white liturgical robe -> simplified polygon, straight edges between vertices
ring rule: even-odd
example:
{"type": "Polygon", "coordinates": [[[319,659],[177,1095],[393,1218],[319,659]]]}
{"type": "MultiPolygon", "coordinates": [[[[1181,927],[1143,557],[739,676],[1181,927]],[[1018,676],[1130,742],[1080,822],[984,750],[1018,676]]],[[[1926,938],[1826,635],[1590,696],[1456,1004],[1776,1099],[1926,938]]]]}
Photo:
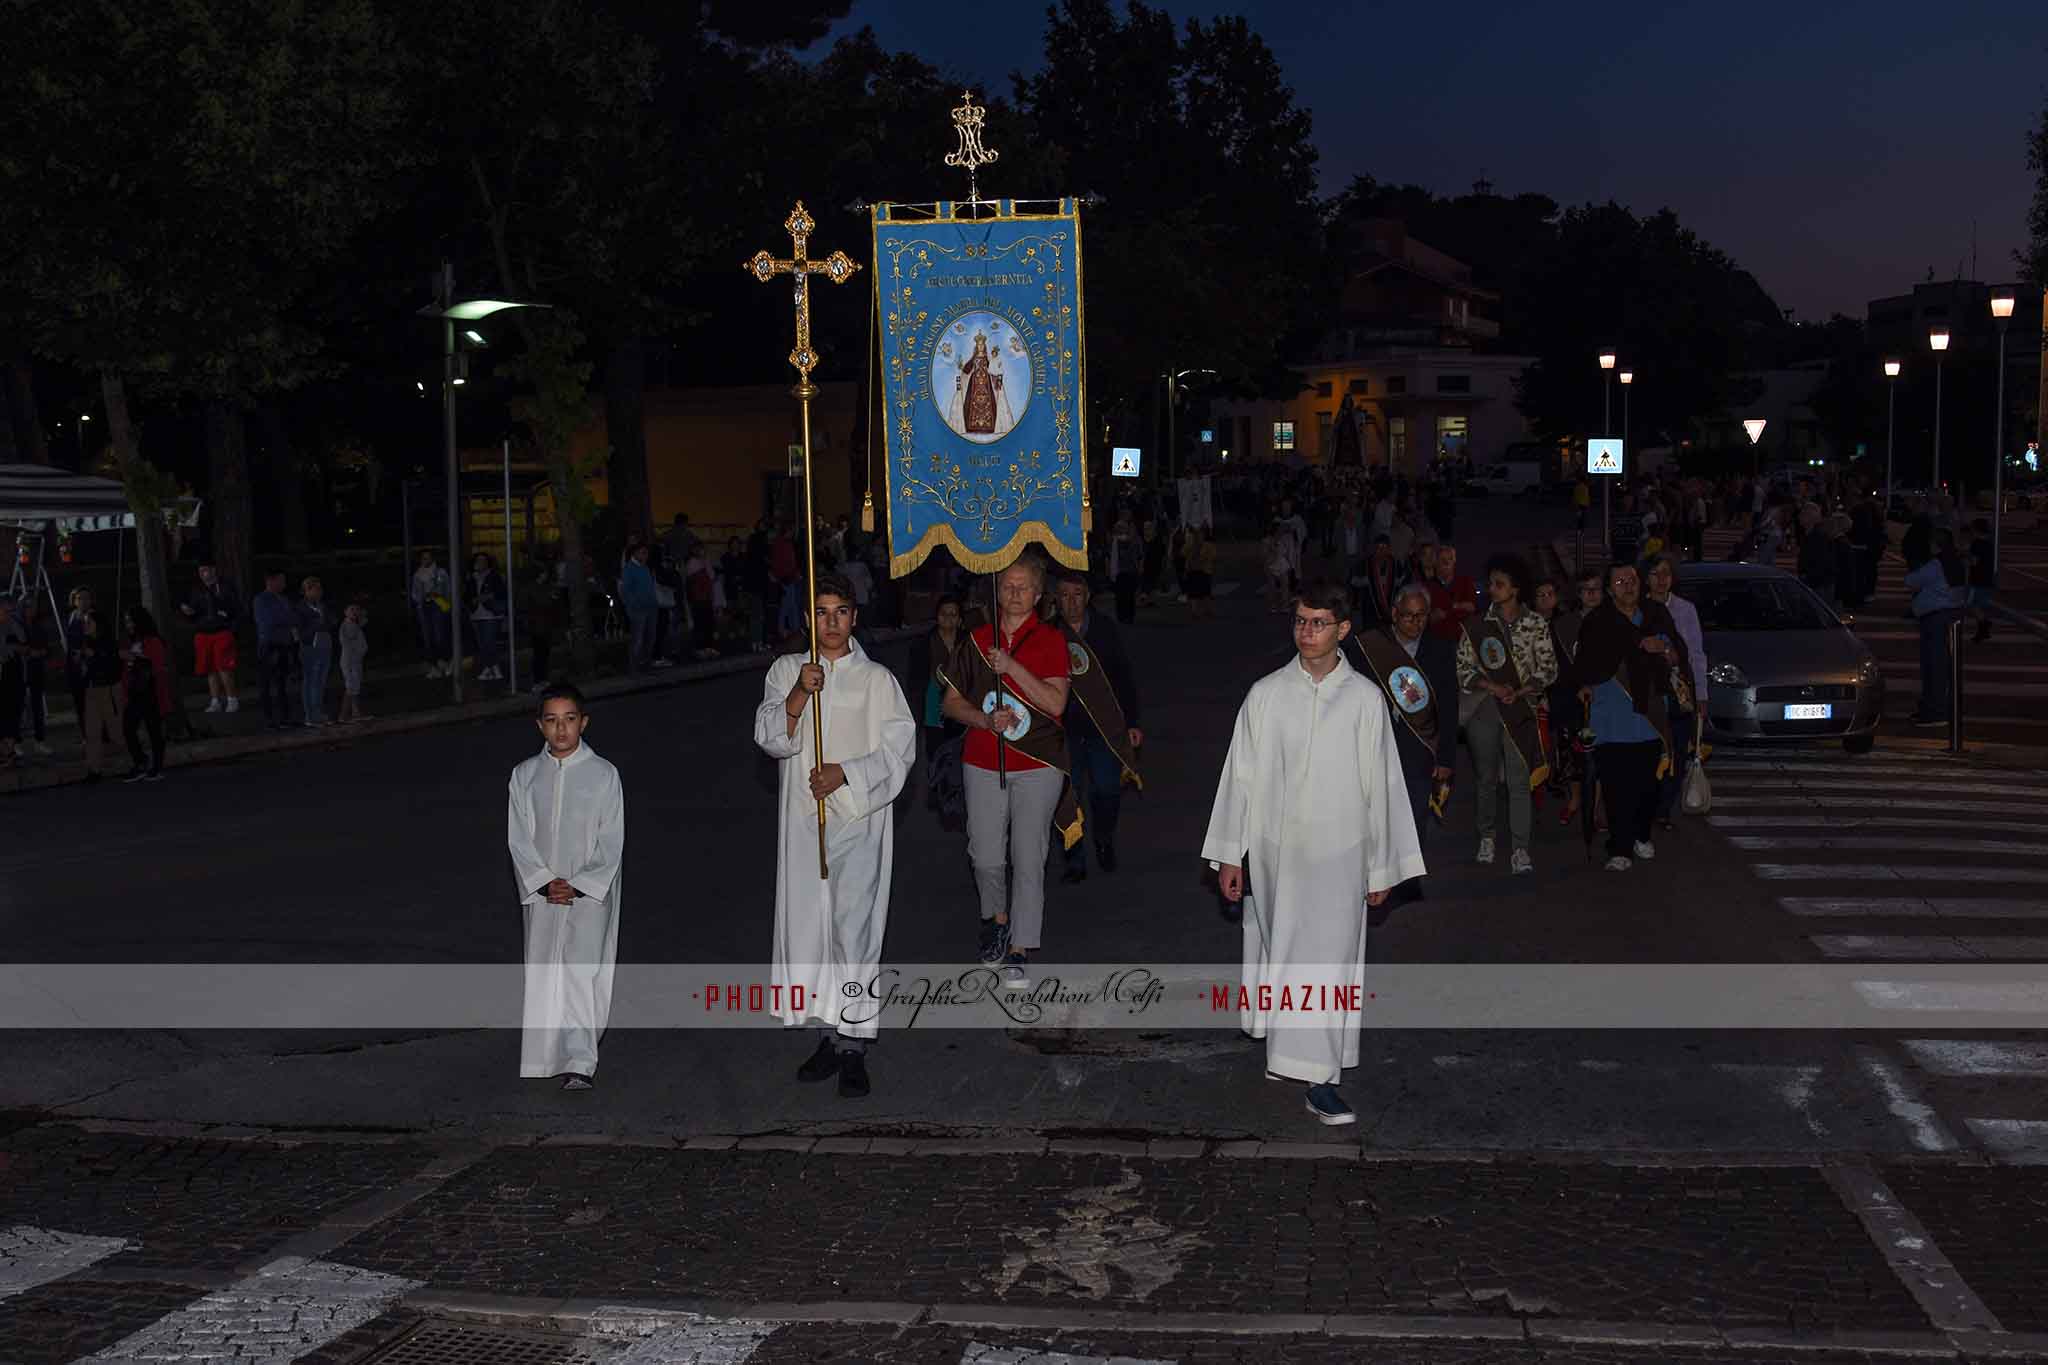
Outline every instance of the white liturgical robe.
{"type": "Polygon", "coordinates": [[[618,771],[584,742],[564,760],[556,760],[545,750],[517,765],[509,782],[508,844],[524,912],[526,949],[520,1076],[543,1077],[569,1072],[590,1075],[596,1071],[598,1042],[608,1019],[615,963],[625,827],[623,793],[618,771]],[[558,878],[569,882],[577,894],[572,906],[548,904],[546,886],[558,878]]]}
{"type": "Polygon", "coordinates": [[[1253,1037],[1266,1039],[1269,1073],[1314,1084],[1338,1082],[1342,1068],[1358,1065],[1361,1015],[1343,992],[1363,1002],[1366,896],[1423,875],[1425,868],[1384,694],[1339,655],[1334,669],[1318,684],[1297,657],[1253,685],[1238,714],[1203,849],[1204,859],[1245,868],[1243,914],[1242,1025],[1253,1037]]]}
{"type": "Polygon", "coordinates": [[[815,766],[812,719],[807,708],[791,735],[785,704],[808,655],[784,655],[770,667],[753,729],[757,745],[779,763],[779,831],[772,976],[780,1016],[790,1026],[812,1021],[835,1026],[847,1036],[873,1038],[878,1033],[872,1003],[843,1018],[846,982],[866,988],[879,969],[889,903],[893,857],[893,802],[903,789],[916,754],[916,726],[895,676],[850,640],[847,658],[820,662],[826,674],[825,688],[808,703],[823,706],[823,760],[840,764],[847,782],[826,800],[826,849],[829,878],[818,876],[817,804],[810,791],[810,774],[815,766]]]}

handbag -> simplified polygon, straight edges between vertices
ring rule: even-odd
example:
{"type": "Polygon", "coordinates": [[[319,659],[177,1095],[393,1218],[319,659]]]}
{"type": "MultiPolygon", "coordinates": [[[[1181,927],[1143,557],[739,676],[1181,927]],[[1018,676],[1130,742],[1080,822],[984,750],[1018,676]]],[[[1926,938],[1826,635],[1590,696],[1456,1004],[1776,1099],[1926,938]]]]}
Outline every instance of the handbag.
{"type": "Polygon", "coordinates": [[[1702,815],[1711,811],[1711,788],[1702,760],[1695,756],[1689,764],[1682,788],[1682,808],[1688,815],[1702,815]]]}

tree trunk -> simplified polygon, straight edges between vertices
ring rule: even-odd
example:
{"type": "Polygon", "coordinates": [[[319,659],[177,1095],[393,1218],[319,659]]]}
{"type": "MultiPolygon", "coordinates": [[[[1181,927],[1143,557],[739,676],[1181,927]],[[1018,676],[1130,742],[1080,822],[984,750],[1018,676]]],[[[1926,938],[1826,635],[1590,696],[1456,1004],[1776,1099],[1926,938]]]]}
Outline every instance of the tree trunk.
{"type": "Polygon", "coordinates": [[[17,457],[29,463],[48,465],[50,461],[48,446],[42,427],[34,389],[31,365],[26,357],[16,358],[9,366],[8,383],[19,448],[17,457]]]}
{"type": "Polygon", "coordinates": [[[609,498],[625,537],[637,535],[651,539],[653,531],[650,483],[645,432],[645,389],[646,351],[644,341],[636,335],[617,344],[604,367],[609,454],[607,467],[609,498]]]}
{"type": "Polygon", "coordinates": [[[252,535],[253,514],[243,413],[225,400],[209,400],[205,406],[205,436],[210,468],[209,512],[212,533],[208,541],[220,572],[239,592],[248,593],[253,568],[252,535]]]}
{"type": "Polygon", "coordinates": [[[136,555],[142,601],[161,626],[173,618],[168,556],[165,551],[163,510],[159,500],[145,492],[155,475],[140,460],[130,419],[123,375],[103,370],[101,377],[111,447],[128,493],[129,504],[136,521],[136,555]]]}
{"type": "Polygon", "coordinates": [[[282,547],[287,554],[297,556],[309,552],[310,541],[305,482],[301,465],[280,410],[274,404],[263,407],[259,414],[269,466],[275,480],[281,508],[282,547]]]}

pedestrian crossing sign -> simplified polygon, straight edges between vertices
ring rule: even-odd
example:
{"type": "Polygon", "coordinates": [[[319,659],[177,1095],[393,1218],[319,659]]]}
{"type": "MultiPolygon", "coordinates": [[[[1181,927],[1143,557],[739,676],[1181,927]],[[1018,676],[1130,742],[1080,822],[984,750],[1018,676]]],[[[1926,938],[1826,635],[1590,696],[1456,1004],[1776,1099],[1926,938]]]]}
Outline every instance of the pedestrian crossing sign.
{"type": "Polygon", "coordinates": [[[1619,438],[1592,438],[1587,441],[1586,471],[1590,475],[1621,476],[1624,471],[1624,441],[1619,438]]]}
{"type": "Polygon", "coordinates": [[[1114,477],[1136,478],[1140,475],[1141,453],[1140,448],[1114,447],[1111,472],[1114,477]]]}

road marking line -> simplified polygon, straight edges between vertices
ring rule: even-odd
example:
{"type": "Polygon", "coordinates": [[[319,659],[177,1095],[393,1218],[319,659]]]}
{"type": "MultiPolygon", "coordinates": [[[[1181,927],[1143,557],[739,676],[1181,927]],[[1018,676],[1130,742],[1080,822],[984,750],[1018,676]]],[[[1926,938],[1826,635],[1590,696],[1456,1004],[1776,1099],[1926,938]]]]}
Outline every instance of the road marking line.
{"type": "Polygon", "coordinates": [[[203,1361],[227,1360],[281,1365],[320,1348],[387,1311],[421,1282],[335,1263],[286,1256],[224,1290],[212,1292],[77,1364],[102,1365],[113,1362],[180,1360],[203,1361]]]}
{"type": "Polygon", "coordinates": [[[1932,1108],[1923,1102],[1902,1069],[1890,1058],[1873,1047],[1864,1046],[1856,1049],[1859,1064],[1865,1075],[1877,1086],[1890,1112],[1902,1123],[1915,1146],[1924,1151],[1954,1151],[1960,1145],[1932,1108]]]}
{"type": "Polygon", "coordinates": [[[1801,917],[1914,918],[1958,919],[2048,919],[2048,901],[1995,898],[1851,897],[1780,897],[1777,904],[1787,912],[1801,917]]]}
{"type": "Polygon", "coordinates": [[[1823,1174],[1849,1211],[1861,1221],[1876,1248],[1937,1329],[1947,1332],[1968,1331],[2004,1332],[2003,1325],[1968,1285],[1918,1219],[1901,1202],[1876,1171],[1865,1165],[1830,1165],[1823,1174]]]}
{"type": "Polygon", "coordinates": [[[127,1248],[131,1244],[120,1238],[90,1236],[24,1225],[0,1226],[0,1301],[70,1275],[127,1248]]]}
{"type": "Polygon", "coordinates": [[[598,1309],[587,1322],[587,1333],[600,1339],[636,1338],[624,1352],[606,1358],[609,1365],[743,1365],[783,1323],[757,1319],[708,1317],[703,1315],[654,1309],[642,1310],[606,1307],[598,1309]]]}
{"type": "Polygon", "coordinates": [[[1979,935],[1950,937],[1915,935],[1839,935],[1811,935],[1809,940],[1828,958],[1894,961],[2048,961],[2048,937],[1979,935]]]}
{"type": "Polygon", "coordinates": [[[1708,824],[1713,828],[1740,829],[1751,828],[1841,830],[1913,829],[1994,831],[2038,834],[2042,828],[2040,821],[1987,821],[1967,818],[1944,819],[1841,814],[1813,816],[1743,816],[1709,815],[1708,824]]]}
{"type": "MultiPolygon", "coordinates": [[[[1735,809],[1782,808],[1803,812],[1867,812],[1872,804],[1868,801],[1850,801],[1844,798],[1813,795],[1802,797],[1795,794],[1756,797],[1742,796],[1724,796],[1717,791],[1713,798],[1714,807],[1735,809]]],[[[1951,813],[2012,814],[2021,803],[2009,800],[2000,802],[1952,801],[1943,799],[1937,806],[1940,811],[1951,813]]]]}
{"type": "Polygon", "coordinates": [[[1152,1358],[1083,1356],[1062,1352],[1042,1351],[1027,1347],[1009,1346],[993,1346],[971,1341],[964,1349],[960,1359],[960,1365],[1178,1365],[1175,1361],[1152,1358]]]}
{"type": "MultiPolygon", "coordinates": [[[[1966,712],[1971,699],[1988,697],[1997,699],[2026,700],[2048,697],[2048,685],[2036,686],[2001,684],[1970,684],[1967,673],[1963,690],[1966,712]]],[[[1887,691],[1895,693],[1920,693],[1923,687],[1917,677],[1903,677],[1887,681],[1887,691]]]]}
{"type": "Polygon", "coordinates": [[[2048,801],[2048,788],[1951,781],[1944,778],[1932,778],[1909,785],[1884,783],[1846,782],[1789,777],[1784,780],[1769,780],[1737,783],[1738,790],[1745,792],[1779,791],[1790,792],[1804,791],[1863,794],[1867,797],[1882,794],[1900,795],[1914,799],[1917,804],[1933,804],[1946,795],[2002,795],[2048,801]]]}
{"type": "MultiPolygon", "coordinates": [[[[2031,676],[2042,676],[2048,673],[2048,664],[1977,664],[1965,661],[1966,678],[1971,673],[2031,676]]],[[[1909,660],[1880,660],[1880,668],[1888,673],[1895,673],[1903,677],[1918,677],[1917,662],[1909,660]]]]}
{"type": "Polygon", "coordinates": [[[1965,1119],[1966,1125],[1980,1142],[2008,1165],[2048,1165],[2048,1121],[1970,1117],[1965,1119]]]}
{"type": "Polygon", "coordinates": [[[1901,1044],[1921,1070],[1937,1076],[1985,1078],[2018,1077],[2048,1077],[2048,1043],[1993,1040],[1931,1038],[1902,1040],[1901,1044]]]}
{"type": "Polygon", "coordinates": [[[1801,849],[1855,851],[1900,849],[1917,854],[1940,852],[1970,853],[2029,858],[2048,858],[2048,844],[2038,839],[2025,841],[1988,839],[1932,838],[1914,836],[1874,837],[1823,834],[1784,837],[1731,834],[1725,837],[1731,846],[1742,851],[1765,851],[1801,849]]]}
{"type": "Polygon", "coordinates": [[[2030,868],[1990,868],[1923,865],[1796,863],[1763,863],[1752,865],[1751,870],[1762,879],[1788,881],[1796,880],[1942,882],[1975,882],[2048,883],[2048,869],[2030,868]]]}

